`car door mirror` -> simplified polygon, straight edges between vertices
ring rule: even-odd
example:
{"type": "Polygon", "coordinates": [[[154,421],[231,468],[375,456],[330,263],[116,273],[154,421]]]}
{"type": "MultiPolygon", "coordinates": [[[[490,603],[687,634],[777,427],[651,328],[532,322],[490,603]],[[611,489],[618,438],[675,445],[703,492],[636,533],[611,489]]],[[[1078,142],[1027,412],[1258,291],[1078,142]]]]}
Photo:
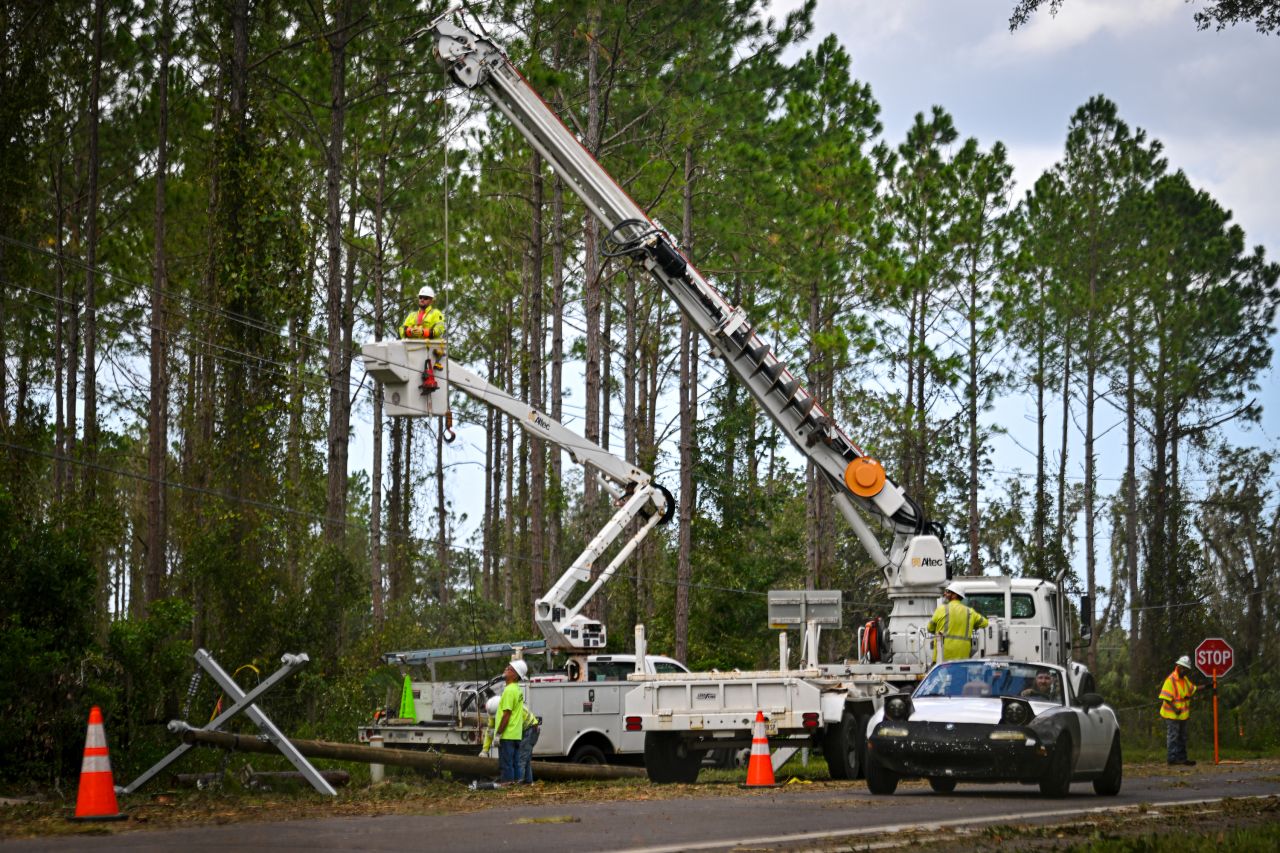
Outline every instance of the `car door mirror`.
{"type": "Polygon", "coordinates": [[[1103,696],[1097,693],[1090,692],[1082,694],[1078,697],[1078,703],[1087,711],[1101,706],[1104,702],[1103,696]]]}

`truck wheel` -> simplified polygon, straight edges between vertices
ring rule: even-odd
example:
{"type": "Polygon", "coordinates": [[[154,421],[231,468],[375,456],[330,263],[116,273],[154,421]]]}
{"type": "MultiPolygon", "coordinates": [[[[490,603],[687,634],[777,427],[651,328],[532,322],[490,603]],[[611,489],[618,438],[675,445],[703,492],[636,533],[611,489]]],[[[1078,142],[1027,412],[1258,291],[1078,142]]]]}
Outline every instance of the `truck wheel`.
{"type": "Polygon", "coordinates": [[[572,763],[587,765],[604,765],[608,763],[605,753],[595,745],[588,743],[580,743],[574,747],[570,754],[569,759],[572,763]]]}
{"type": "Polygon", "coordinates": [[[649,780],[657,784],[686,783],[695,782],[700,768],[701,756],[690,748],[686,742],[677,732],[650,732],[645,734],[644,761],[649,780]]]}
{"type": "Polygon", "coordinates": [[[866,782],[869,792],[876,795],[890,795],[895,792],[899,781],[898,775],[882,765],[873,753],[866,754],[865,770],[866,782]]]}
{"type": "Polygon", "coordinates": [[[828,765],[830,778],[837,780],[856,780],[862,773],[863,758],[865,753],[865,732],[866,718],[856,715],[846,708],[839,723],[826,733],[823,743],[823,752],[828,765]]]}

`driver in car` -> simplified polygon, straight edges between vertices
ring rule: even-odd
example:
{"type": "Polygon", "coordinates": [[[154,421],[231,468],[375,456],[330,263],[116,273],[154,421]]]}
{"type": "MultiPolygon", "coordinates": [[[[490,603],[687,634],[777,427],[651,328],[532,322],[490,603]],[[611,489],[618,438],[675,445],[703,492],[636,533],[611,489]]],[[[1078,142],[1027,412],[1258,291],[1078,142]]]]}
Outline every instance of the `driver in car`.
{"type": "Polygon", "coordinates": [[[1033,684],[1022,691],[1021,696],[1027,698],[1053,700],[1057,700],[1057,681],[1053,673],[1046,671],[1041,671],[1036,674],[1033,684]]]}

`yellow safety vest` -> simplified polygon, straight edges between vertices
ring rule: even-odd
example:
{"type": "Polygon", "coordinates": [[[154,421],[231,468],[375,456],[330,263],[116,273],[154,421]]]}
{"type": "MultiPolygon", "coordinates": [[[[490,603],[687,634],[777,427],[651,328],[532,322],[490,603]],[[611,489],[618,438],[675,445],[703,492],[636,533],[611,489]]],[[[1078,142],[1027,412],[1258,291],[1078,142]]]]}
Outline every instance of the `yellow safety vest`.
{"type": "Polygon", "coordinates": [[[972,634],[976,629],[986,627],[989,623],[986,617],[959,601],[949,601],[939,606],[928,623],[927,628],[928,633],[941,635],[943,646],[943,660],[963,659],[970,656],[972,648],[972,634]]]}
{"type": "Polygon", "coordinates": [[[444,336],[443,313],[434,307],[426,309],[419,309],[410,312],[401,325],[401,338],[419,339],[426,338],[439,339],[444,336]]]}
{"type": "Polygon", "coordinates": [[[1181,677],[1176,668],[1164,681],[1159,697],[1162,703],[1160,711],[1161,717],[1171,720],[1188,720],[1190,712],[1190,698],[1196,691],[1196,686],[1187,678],[1181,677]]]}

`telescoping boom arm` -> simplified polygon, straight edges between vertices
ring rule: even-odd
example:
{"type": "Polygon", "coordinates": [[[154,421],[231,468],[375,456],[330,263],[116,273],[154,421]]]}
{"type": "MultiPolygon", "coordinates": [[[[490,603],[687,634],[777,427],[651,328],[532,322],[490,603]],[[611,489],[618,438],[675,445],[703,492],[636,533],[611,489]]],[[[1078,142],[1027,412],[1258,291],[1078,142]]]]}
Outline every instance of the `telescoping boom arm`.
{"type": "Polygon", "coordinates": [[[491,40],[449,20],[448,12],[425,29],[433,37],[436,60],[458,85],[485,95],[505,115],[606,228],[607,255],[628,258],[642,266],[676,303],[753,397],[805,457],[813,462],[835,493],[835,503],[891,586],[898,586],[904,563],[940,568],[945,558],[934,525],[926,520],[920,507],[895,483],[888,479],[879,463],[862,452],[753,329],[742,308],[731,305],[674,246],[668,235],[658,228],[576,138],[491,40]],[[888,556],[859,511],[878,519],[894,532],[894,544],[888,556]]]}

